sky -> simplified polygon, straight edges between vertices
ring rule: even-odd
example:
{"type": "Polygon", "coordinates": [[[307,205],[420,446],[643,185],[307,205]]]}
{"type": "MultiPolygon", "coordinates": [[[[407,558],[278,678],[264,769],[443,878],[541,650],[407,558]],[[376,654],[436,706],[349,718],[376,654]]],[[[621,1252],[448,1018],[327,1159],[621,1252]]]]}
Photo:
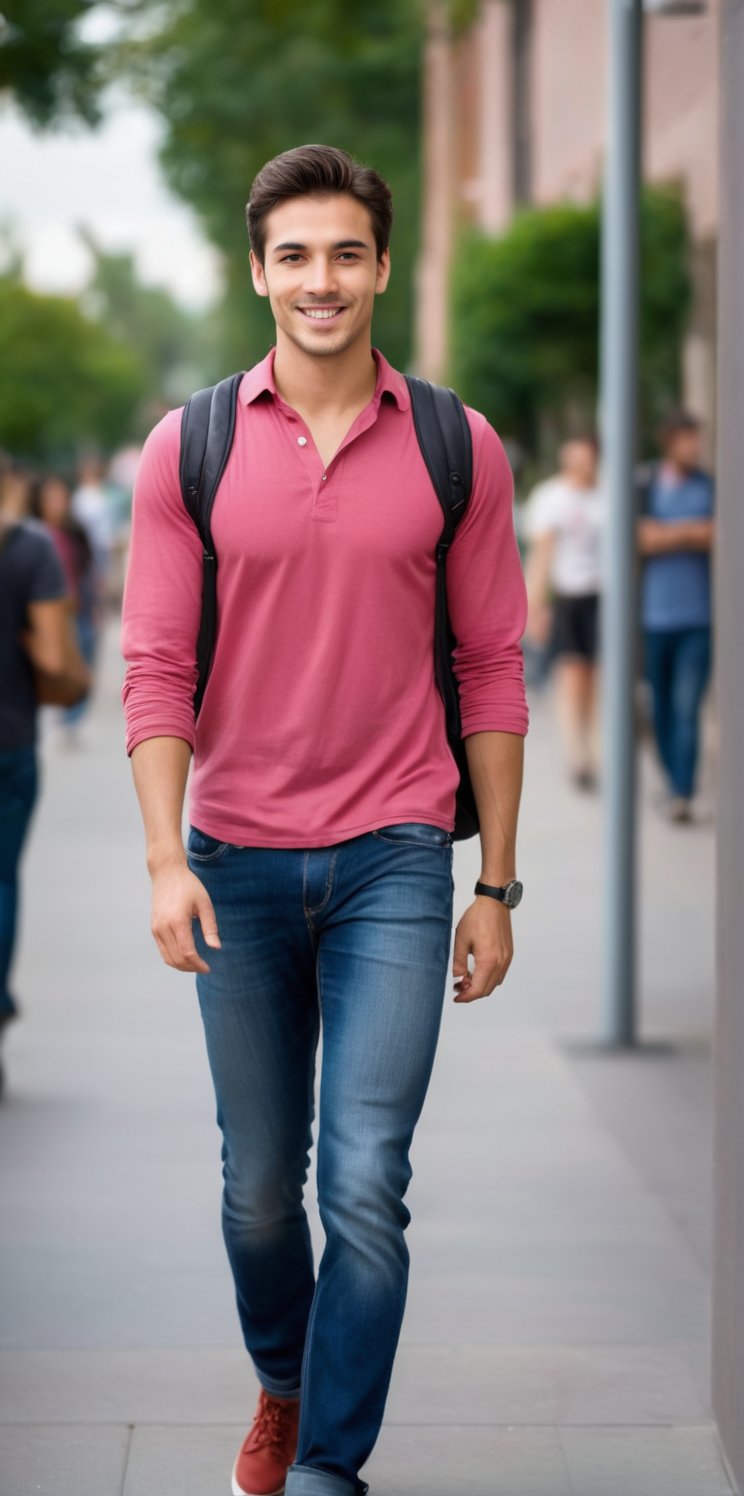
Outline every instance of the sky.
{"type": "Polygon", "coordinates": [[[157,116],[144,105],[120,92],[109,97],[106,119],[96,131],[78,127],[41,134],[32,130],[12,101],[0,105],[0,224],[10,225],[24,253],[25,278],[34,289],[75,293],[87,283],[91,259],[76,235],[76,225],[85,224],[105,250],[132,250],[143,281],[164,286],[187,307],[201,308],[209,304],[219,288],[219,260],[203,236],[194,213],[171,194],[165,183],[156,158],[162,125],[157,116]]]}

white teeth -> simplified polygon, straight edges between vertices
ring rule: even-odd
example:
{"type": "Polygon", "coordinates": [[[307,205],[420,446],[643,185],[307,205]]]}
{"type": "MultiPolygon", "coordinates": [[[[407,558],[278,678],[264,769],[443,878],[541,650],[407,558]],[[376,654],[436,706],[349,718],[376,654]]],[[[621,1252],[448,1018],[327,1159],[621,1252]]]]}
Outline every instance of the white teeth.
{"type": "Polygon", "coordinates": [[[315,319],[329,319],[336,316],[339,308],[329,310],[323,309],[312,309],[304,308],[303,311],[305,315],[315,319]]]}

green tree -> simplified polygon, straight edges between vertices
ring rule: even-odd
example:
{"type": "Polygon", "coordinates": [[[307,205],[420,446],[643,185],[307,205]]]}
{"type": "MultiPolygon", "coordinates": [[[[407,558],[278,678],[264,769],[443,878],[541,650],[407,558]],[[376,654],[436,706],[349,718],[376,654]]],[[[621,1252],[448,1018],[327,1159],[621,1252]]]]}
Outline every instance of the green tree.
{"type": "Polygon", "coordinates": [[[73,298],[35,294],[12,275],[0,276],[0,447],[36,461],[69,461],[82,444],[109,450],[132,435],[145,379],[145,370],[133,350],[116,341],[100,326],[85,316],[73,298]]]}
{"type": "Polygon", "coordinates": [[[238,0],[171,0],[158,33],[131,50],[128,64],[167,123],[162,159],[170,185],[197,210],[208,236],[225,254],[228,292],[223,322],[226,364],[241,366],[264,354],[274,335],[269,309],[252,294],[244,210],[253,177],[267,158],[304,141],[324,141],[341,146],[378,168],[392,184],[396,210],[391,287],[378,305],[374,335],[394,361],[405,364],[409,358],[413,295],[412,274],[418,234],[421,13],[415,0],[380,0],[360,18],[359,12],[336,0],[255,0],[248,8],[238,0]]]}
{"type": "Polygon", "coordinates": [[[98,98],[100,82],[98,74],[99,51],[81,39],[80,24],[93,7],[92,0],[3,0],[0,22],[0,92],[11,91],[21,107],[34,124],[45,127],[60,117],[75,116],[94,124],[100,117],[98,98]]]}
{"type": "MultiPolygon", "coordinates": [[[[10,89],[33,122],[44,127],[69,114],[94,123],[101,115],[101,90],[110,79],[127,80],[156,106],[167,126],[162,157],[166,175],[176,193],[195,208],[209,237],[225,257],[227,291],[224,306],[214,314],[213,329],[222,346],[221,367],[236,366],[262,356],[274,336],[270,310],[252,294],[243,208],[254,176],[267,158],[309,139],[338,144],[379,169],[391,183],[396,205],[391,286],[378,305],[374,336],[396,363],[408,363],[413,317],[413,270],[418,239],[419,197],[420,74],[425,8],[421,0],[379,0],[362,15],[339,0],[236,0],[108,0],[123,21],[118,41],[105,49],[81,40],[81,23],[93,6],[92,0],[7,0],[0,37],[0,89],[10,89]]],[[[455,0],[452,11],[456,27],[471,12],[473,0],[455,0]]]]}
{"type": "MultiPolygon", "coordinates": [[[[453,374],[465,399],[479,407],[504,434],[515,438],[529,451],[553,446],[570,419],[593,420],[597,405],[600,295],[600,204],[582,206],[565,203],[519,213],[507,233],[497,240],[471,230],[462,237],[453,275],[453,374]]],[[[683,201],[675,189],[646,188],[641,211],[641,355],[640,398],[642,430],[648,438],[662,410],[679,397],[681,348],[690,301],[689,242],[683,201]]]]}
{"type": "Polygon", "coordinates": [[[82,299],[82,309],[122,346],[132,350],[144,369],[143,397],[176,405],[183,402],[192,390],[217,378],[219,374],[219,352],[215,344],[211,315],[186,311],[163,287],[144,285],[138,277],[134,257],[130,252],[104,252],[89,231],[81,229],[81,236],[93,256],[94,273],[82,299]]]}

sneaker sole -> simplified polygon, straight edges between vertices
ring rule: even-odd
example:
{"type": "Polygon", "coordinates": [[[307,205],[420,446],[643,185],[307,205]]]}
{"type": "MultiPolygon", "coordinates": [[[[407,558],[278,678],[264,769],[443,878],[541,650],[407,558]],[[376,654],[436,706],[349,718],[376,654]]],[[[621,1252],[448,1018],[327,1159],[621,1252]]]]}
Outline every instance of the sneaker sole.
{"type": "MultiPolygon", "coordinates": [[[[246,1492],[238,1483],[236,1474],[237,1468],[237,1458],[232,1472],[231,1485],[232,1496],[257,1496],[257,1493],[246,1492]]],[[[281,1487],[270,1493],[261,1493],[261,1496],[283,1496],[285,1489],[284,1482],[281,1487]]]]}

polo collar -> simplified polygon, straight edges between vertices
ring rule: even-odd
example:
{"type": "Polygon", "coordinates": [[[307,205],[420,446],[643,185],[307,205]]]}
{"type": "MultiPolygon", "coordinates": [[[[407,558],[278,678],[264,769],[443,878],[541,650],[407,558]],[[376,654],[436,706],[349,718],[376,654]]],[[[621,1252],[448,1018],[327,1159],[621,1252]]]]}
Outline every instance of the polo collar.
{"type": "MultiPolygon", "coordinates": [[[[410,397],[405,379],[385,358],[379,350],[373,347],[371,351],[377,367],[377,383],[373,398],[375,405],[379,406],[384,395],[390,396],[401,412],[410,409],[410,397]]],[[[279,398],[274,378],[274,364],[276,349],[275,345],[262,360],[245,373],[240,385],[239,396],[240,402],[247,407],[262,395],[268,393],[275,399],[279,398]]]]}

